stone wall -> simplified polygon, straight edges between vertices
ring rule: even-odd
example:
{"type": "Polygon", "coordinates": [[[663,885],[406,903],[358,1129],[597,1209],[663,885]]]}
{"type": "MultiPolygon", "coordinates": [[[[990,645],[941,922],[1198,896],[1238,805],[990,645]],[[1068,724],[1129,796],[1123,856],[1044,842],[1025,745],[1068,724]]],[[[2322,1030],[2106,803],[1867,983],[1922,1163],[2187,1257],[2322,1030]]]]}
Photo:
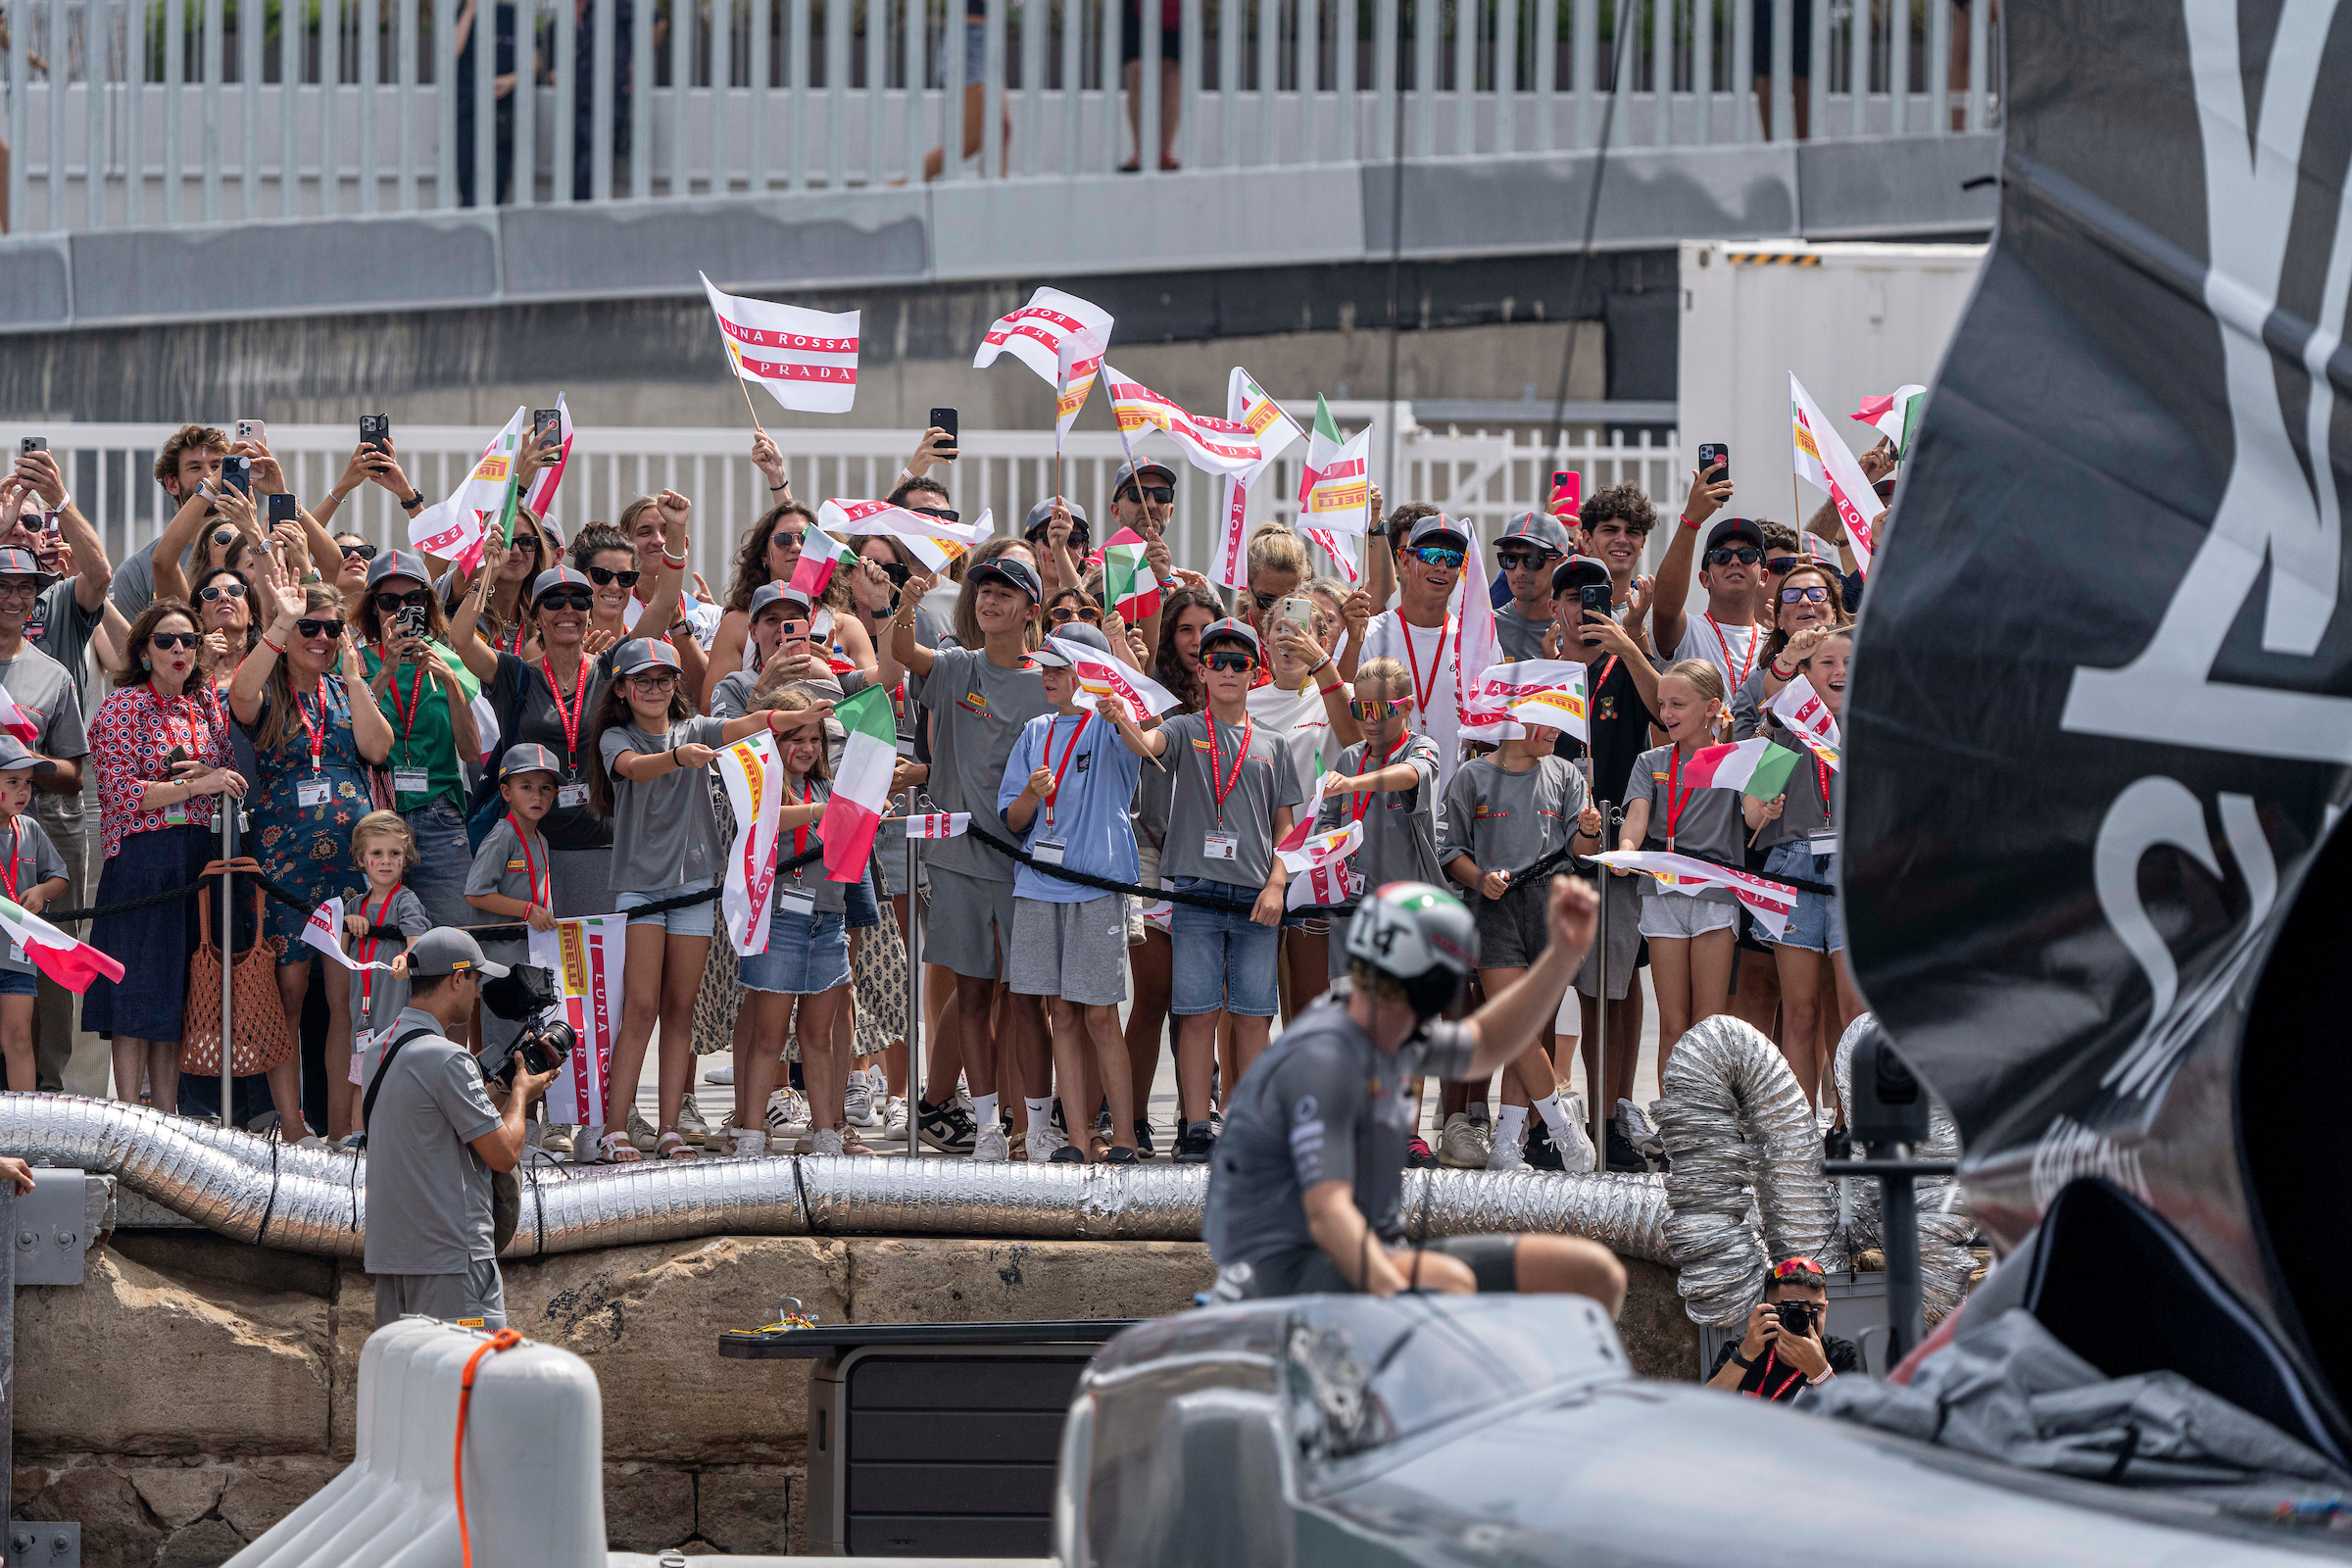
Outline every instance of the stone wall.
{"type": "MultiPolygon", "coordinates": [[[[722,1361],[716,1335],[772,1319],[780,1297],[797,1297],[824,1322],[1035,1320],[1159,1315],[1184,1308],[1211,1277],[1204,1248],[1189,1243],[999,1242],[947,1239],[712,1238],[562,1256],[505,1269],[511,1327],[582,1355],[597,1372],[604,1400],[607,1524],[614,1550],[767,1553],[790,1551],[800,1538],[808,1382],[805,1363],[722,1361]]],[[[18,1518],[81,1520],[85,1568],[199,1568],[222,1562],[328,1481],[353,1454],[358,1356],[372,1326],[372,1282],[357,1268],[189,1232],[122,1234],[91,1253],[85,1286],[27,1288],[19,1293],[15,1503],[18,1518]]],[[[1633,1288],[1621,1325],[1636,1367],[1653,1376],[1695,1377],[1697,1334],[1681,1312],[1670,1271],[1629,1259],[1633,1288]]]]}

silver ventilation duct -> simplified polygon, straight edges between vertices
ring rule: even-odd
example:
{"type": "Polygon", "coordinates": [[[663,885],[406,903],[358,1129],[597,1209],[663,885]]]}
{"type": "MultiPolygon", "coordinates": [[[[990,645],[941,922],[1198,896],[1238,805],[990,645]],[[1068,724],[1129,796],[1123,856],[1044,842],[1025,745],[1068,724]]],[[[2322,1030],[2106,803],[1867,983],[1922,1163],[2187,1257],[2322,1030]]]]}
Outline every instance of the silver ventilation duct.
{"type": "MultiPolygon", "coordinates": [[[[1977,1230],[1963,1188],[1952,1178],[1923,1178],[1915,1181],[1924,1298],[1930,1323],[1953,1309],[1964,1297],[1976,1261],[1967,1249],[1977,1230]]],[[[1883,1245],[1883,1215],[1879,1183],[1874,1179],[1851,1180],[1851,1215],[1846,1239],[1854,1251],[1883,1245]]],[[[1961,1152],[1956,1122],[1939,1099],[1930,1095],[1930,1134],[1914,1152],[1919,1159],[1957,1160],[1961,1152]]],[[[1835,1054],[1834,1074],[1837,1093],[1850,1126],[1852,1118],[1851,1055],[1874,1016],[1865,1012],[1841,1036],[1835,1054]]]]}
{"type": "Polygon", "coordinates": [[[1835,1216],[1833,1194],[1820,1172],[1822,1149],[1807,1100],[1773,1042],[1742,1020],[1718,1014],[1699,1021],[1682,1036],[1673,1051],[1652,1114],[1673,1160],[1664,1188],[1672,1212],[1664,1236],[1680,1267],[1679,1288],[1690,1316],[1698,1323],[1727,1328],[1740,1324],[1760,1298],[1767,1264],[1774,1259],[1817,1253],[1831,1238],[1835,1216]]]}

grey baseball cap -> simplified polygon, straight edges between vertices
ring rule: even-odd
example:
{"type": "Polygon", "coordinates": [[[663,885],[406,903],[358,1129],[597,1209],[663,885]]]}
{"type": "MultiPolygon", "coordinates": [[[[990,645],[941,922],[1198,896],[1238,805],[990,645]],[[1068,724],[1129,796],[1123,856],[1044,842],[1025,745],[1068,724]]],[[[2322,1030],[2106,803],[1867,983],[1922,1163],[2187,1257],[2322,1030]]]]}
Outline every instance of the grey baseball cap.
{"type": "Polygon", "coordinates": [[[547,594],[560,588],[574,587],[594,593],[594,585],[584,573],[567,566],[556,566],[542,572],[534,579],[532,587],[532,601],[534,605],[547,594]]]}
{"type": "Polygon", "coordinates": [[[638,637],[624,644],[614,657],[613,668],[616,676],[624,676],[656,667],[662,667],[682,672],[681,661],[673,647],[665,641],[638,637]]]}
{"type": "Polygon", "coordinates": [[[372,589],[388,577],[397,576],[411,577],[422,586],[431,586],[434,577],[422,556],[415,552],[396,548],[380,552],[369,562],[367,576],[367,586],[372,589]]]}
{"type": "Polygon", "coordinates": [[[967,584],[975,585],[994,580],[1023,593],[1035,604],[1043,599],[1042,583],[1028,562],[1015,555],[999,555],[970,567],[966,575],[967,584]]]}
{"type": "Polygon", "coordinates": [[[1547,513],[1530,512],[1514,516],[1494,542],[1498,548],[1507,544],[1534,545],[1554,556],[1565,557],[1575,553],[1575,547],[1561,523],[1547,513]]]}
{"type": "Polygon", "coordinates": [[[1467,550],[1469,539],[1467,533],[1459,522],[1442,514],[1433,514],[1416,521],[1410,529],[1406,543],[1407,550],[1440,540],[1457,541],[1461,549],[1467,550]]]}
{"type": "Polygon", "coordinates": [[[562,780],[567,770],[563,762],[551,749],[537,744],[525,743],[510,747],[501,763],[498,776],[503,779],[519,774],[538,771],[551,773],[562,780]]]}
{"type": "Polygon", "coordinates": [[[1198,647],[1202,658],[1206,657],[1211,642],[1220,640],[1245,642],[1253,659],[1263,660],[1262,645],[1257,633],[1247,621],[1230,616],[1213,622],[1200,632],[1198,647]]]}
{"type": "MultiPolygon", "coordinates": [[[[751,599],[748,613],[755,622],[765,609],[782,601],[787,597],[787,584],[770,580],[756,589],[751,599]]],[[[804,602],[796,599],[795,603],[804,602]]]]}
{"type": "Polygon", "coordinates": [[[1178,477],[1171,467],[1153,459],[1122,464],[1116,472],[1112,489],[1114,500],[1124,487],[1142,473],[1158,473],[1172,486],[1178,477]]]}
{"type": "Polygon", "coordinates": [[[14,736],[0,733],[0,771],[29,768],[34,774],[57,772],[57,763],[51,760],[34,755],[14,736]]]}
{"type": "MultiPolygon", "coordinates": [[[[1022,530],[1024,537],[1034,536],[1049,525],[1054,504],[1054,498],[1049,497],[1033,505],[1026,514],[1022,530]]],[[[1084,508],[1077,501],[1065,498],[1064,503],[1073,522],[1073,533],[1091,533],[1091,525],[1084,508]]]]}
{"type": "Polygon", "coordinates": [[[414,976],[440,976],[461,973],[476,973],[493,978],[507,976],[510,966],[488,960],[474,938],[464,930],[448,927],[436,927],[421,935],[408,951],[408,972],[414,976]]]}

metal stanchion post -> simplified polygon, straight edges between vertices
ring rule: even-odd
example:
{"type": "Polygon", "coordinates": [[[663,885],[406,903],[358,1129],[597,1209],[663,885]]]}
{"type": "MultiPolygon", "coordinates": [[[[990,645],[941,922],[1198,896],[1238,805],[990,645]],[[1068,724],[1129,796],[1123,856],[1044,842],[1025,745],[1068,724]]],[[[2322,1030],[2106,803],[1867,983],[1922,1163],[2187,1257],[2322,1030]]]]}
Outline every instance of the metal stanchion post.
{"type": "MultiPolygon", "coordinates": [[[[233,875],[224,873],[220,881],[221,1028],[220,1044],[220,1122],[225,1130],[232,1126],[233,894],[233,875]]],[[[236,855],[237,801],[225,791],[216,798],[220,829],[220,858],[224,864],[236,855]]]]}
{"type": "MultiPolygon", "coordinates": [[[[908,967],[907,1049],[906,1076],[908,1158],[920,1157],[921,1146],[919,1119],[923,1097],[923,1032],[922,915],[917,855],[917,838],[910,820],[906,834],[906,866],[907,912],[906,947],[908,967]]],[[[916,790],[910,786],[905,796],[901,813],[910,818],[915,815],[916,790]]]]}
{"type": "Polygon", "coordinates": [[[16,1215],[19,1198],[13,1185],[0,1182],[0,1525],[13,1518],[13,1417],[15,1367],[16,1215]]]}
{"type": "MultiPolygon", "coordinates": [[[[1605,1133],[1608,1104],[1606,1093],[1608,1065],[1609,1021],[1609,919],[1607,891],[1613,871],[1607,865],[1596,866],[1599,901],[1594,938],[1597,951],[1593,1070],[1588,1076],[1590,1133],[1594,1147],[1597,1172],[1607,1171],[1605,1133]]],[[[1619,821],[1612,803],[1601,801],[1595,806],[1603,818],[1603,852],[1613,841],[1611,835],[1619,821]]]]}

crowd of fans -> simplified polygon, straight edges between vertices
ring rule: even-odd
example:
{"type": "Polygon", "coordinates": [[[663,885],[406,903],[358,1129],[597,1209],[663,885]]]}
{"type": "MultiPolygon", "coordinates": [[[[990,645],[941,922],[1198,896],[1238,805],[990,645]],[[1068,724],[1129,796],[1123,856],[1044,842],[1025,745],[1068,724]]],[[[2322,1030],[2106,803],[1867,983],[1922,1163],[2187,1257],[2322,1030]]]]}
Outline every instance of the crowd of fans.
{"type": "MultiPolygon", "coordinates": [[[[525,508],[470,569],[334,527],[354,491],[374,484],[413,517],[425,507],[390,445],[361,445],[326,494],[298,501],[266,444],[189,423],[165,442],[154,472],[173,511],[159,539],[114,565],[46,450],[22,453],[0,490],[0,813],[16,847],[6,890],[23,906],[123,906],[191,883],[219,851],[217,812],[242,809],[248,853],[291,899],[263,905],[288,1032],[318,1039],[310,1085],[296,1055],[238,1092],[287,1141],[357,1133],[366,1049],[407,1003],[404,967],[337,974],[299,937],[310,906],[342,897],[351,956],[391,961],[427,930],[631,911],[622,1016],[602,1123],[536,1126],[534,1140],[585,1161],[765,1153],[775,1133],[821,1152],[865,1153],[876,1132],[991,1161],[1208,1160],[1229,1094],[1286,1019],[1345,975],[1346,909],[1288,904],[1280,844],[1298,823],[1364,829],[1352,866],[1369,888],[1410,879],[1455,889],[1476,916],[1484,991],[1506,988],[1545,945],[1542,884],[1511,873],[1565,849],[1571,872],[1605,848],[1667,848],[1821,886],[1834,882],[1835,781],[1768,706],[1800,674],[1838,711],[1860,581],[1828,508],[1805,528],[1727,514],[1731,483],[1701,471],[1647,575],[1659,515],[1636,486],[1602,488],[1570,514],[1524,513],[1492,536],[1501,656],[1585,664],[1591,741],[1531,723],[1494,750],[1462,742],[1459,626],[1448,608],[1471,552],[1466,523],[1428,502],[1373,500],[1364,581],[1317,574],[1299,535],[1269,523],[1248,541],[1248,586],[1230,598],[1169,553],[1175,473],[1149,460],[1119,469],[1108,518],[1052,499],[936,580],[899,538],[863,536],[815,600],[789,585],[816,517],[764,434],[751,448],[770,502],[735,544],[731,580],[711,596],[686,570],[696,506],[666,490],[568,538],[525,508]],[[877,682],[893,693],[902,754],[892,787],[918,811],[970,812],[977,832],[920,844],[913,889],[903,824],[887,823],[861,881],[831,881],[820,862],[780,874],[766,952],[737,957],[711,900],[736,824],[710,762],[716,749],[766,728],[789,773],[781,849],[813,844],[843,739],[831,706],[877,682]],[[1769,802],[1677,783],[1696,748],[1761,735],[1800,753],[1787,794],[1769,802]],[[1155,720],[1090,697],[1048,634],[1147,673],[1179,699],[1155,720]],[[1160,605],[1131,626],[1105,599],[1100,545],[1123,528],[1146,540],[1160,605]],[[929,1053],[906,1082],[906,953],[918,921],[929,1053]],[[726,1051],[731,1108],[707,1117],[695,1099],[697,1057],[726,1051]],[[1180,1111],[1155,1128],[1150,1089],[1172,1032],[1180,1111]],[[635,1108],[644,1053],[659,1035],[657,1115],[635,1108]],[[1195,897],[1168,907],[1102,884],[1195,897]]],[[[1832,898],[1810,890],[1777,941],[1722,893],[1688,896],[1625,874],[1602,876],[1606,928],[1552,1027],[1530,1036],[1494,1082],[1448,1084],[1413,1162],[1508,1169],[1644,1168],[1645,1154],[1614,1127],[1595,1152],[1568,1080],[1607,1011],[1608,1061],[1587,1050],[1587,1081],[1607,1104],[1631,1096],[1648,965],[1663,1059],[1694,1019],[1732,1010],[1772,1033],[1810,1095],[1838,1031],[1859,1010],[1832,898]]],[[[134,973],[88,989],[79,1023],[110,1041],[118,1096],[211,1114],[212,1083],[180,1073],[195,899],[106,912],[78,930],[134,973]]],[[[55,1089],[72,1043],[71,1000],[13,954],[0,960],[0,1035],[10,1087],[55,1089]]],[[[888,499],[953,520],[948,435],[926,431],[888,499]]]]}

